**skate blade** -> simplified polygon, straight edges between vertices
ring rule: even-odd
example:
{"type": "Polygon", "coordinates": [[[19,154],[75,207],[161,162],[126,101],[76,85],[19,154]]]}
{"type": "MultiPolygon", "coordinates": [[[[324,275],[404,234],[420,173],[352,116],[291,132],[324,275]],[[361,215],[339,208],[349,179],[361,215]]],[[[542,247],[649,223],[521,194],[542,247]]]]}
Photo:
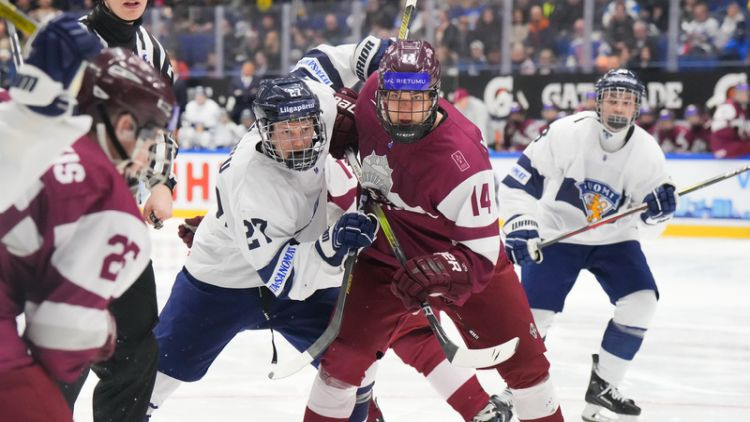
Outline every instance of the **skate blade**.
{"type": "Polygon", "coordinates": [[[582,420],[588,422],[637,422],[639,416],[629,415],[624,415],[618,414],[598,405],[587,403],[582,414],[582,420]]]}

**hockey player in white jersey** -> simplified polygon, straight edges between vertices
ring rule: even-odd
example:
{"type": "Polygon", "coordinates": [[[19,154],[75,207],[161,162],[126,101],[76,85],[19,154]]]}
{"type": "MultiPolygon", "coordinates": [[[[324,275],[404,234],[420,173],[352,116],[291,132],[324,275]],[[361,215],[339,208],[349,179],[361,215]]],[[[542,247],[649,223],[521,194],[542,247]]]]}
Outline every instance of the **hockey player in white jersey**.
{"type": "Polygon", "coordinates": [[[675,188],[665,170],[665,157],[653,137],[634,123],[645,92],[644,87],[632,71],[617,68],[606,73],[596,83],[597,111],[584,111],[556,121],[526,148],[498,189],[508,256],[522,268],[522,279],[539,331],[546,336],[555,314],[562,311],[565,299],[583,268],[593,273],[615,307],[614,314],[605,331],[598,354],[594,354],[590,383],[585,398],[587,404],[583,414],[584,421],[633,420],[642,412],[633,400],[621,396],[618,388],[645,335],[654,314],[658,297],[658,289],[639,243],[639,231],[660,225],[670,218],[676,209],[677,199],[675,188]],[[645,202],[649,206],[643,213],[575,236],[541,250],[537,247],[541,239],[550,238],[645,202]],[[607,411],[615,413],[616,419],[605,419],[607,411]]]}

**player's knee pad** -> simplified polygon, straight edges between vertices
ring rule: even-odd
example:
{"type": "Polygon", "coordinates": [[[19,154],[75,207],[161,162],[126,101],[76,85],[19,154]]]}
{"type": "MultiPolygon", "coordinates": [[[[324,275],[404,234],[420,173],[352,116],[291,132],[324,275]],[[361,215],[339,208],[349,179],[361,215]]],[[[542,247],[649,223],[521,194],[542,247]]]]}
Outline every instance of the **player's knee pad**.
{"type": "Polygon", "coordinates": [[[320,369],[314,381],[307,405],[308,409],[319,415],[330,418],[347,419],[351,414],[355,405],[358,387],[336,379],[322,369],[320,369]]]}
{"type": "Polygon", "coordinates": [[[655,291],[651,290],[640,290],[627,295],[619,299],[615,304],[615,310],[613,320],[617,325],[628,327],[635,327],[643,329],[647,329],[651,322],[655,313],[657,305],[657,299],[655,291]]]}
{"type": "Polygon", "coordinates": [[[531,309],[535,324],[542,338],[545,338],[549,331],[553,323],[556,312],[551,310],[541,309],[531,309]]]}
{"type": "Polygon", "coordinates": [[[530,387],[517,389],[511,387],[516,415],[520,420],[534,420],[543,418],[555,414],[559,406],[559,401],[554,386],[548,377],[536,384],[530,387]]]}

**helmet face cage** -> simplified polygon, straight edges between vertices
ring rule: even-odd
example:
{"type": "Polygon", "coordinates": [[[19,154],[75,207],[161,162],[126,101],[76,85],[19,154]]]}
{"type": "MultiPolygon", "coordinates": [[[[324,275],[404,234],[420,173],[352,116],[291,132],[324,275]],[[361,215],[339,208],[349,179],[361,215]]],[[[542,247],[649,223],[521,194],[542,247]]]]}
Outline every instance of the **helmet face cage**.
{"type": "Polygon", "coordinates": [[[278,162],[282,163],[291,170],[304,171],[313,168],[325,146],[325,127],[317,114],[309,116],[273,122],[268,119],[260,119],[257,124],[262,141],[261,147],[264,154],[278,162]]]}
{"type": "Polygon", "coordinates": [[[383,128],[388,132],[393,140],[400,143],[413,143],[419,141],[433,126],[437,116],[441,72],[439,63],[434,50],[428,42],[419,40],[398,40],[387,48],[378,68],[378,90],[376,94],[377,115],[383,128]],[[430,98],[416,99],[421,94],[430,98]],[[397,115],[391,116],[396,111],[397,115]]]}
{"type": "Polygon", "coordinates": [[[609,130],[616,132],[629,127],[635,122],[639,115],[643,98],[645,94],[645,88],[633,72],[625,69],[615,69],[608,72],[597,81],[596,86],[596,112],[601,123],[609,130]],[[603,116],[603,102],[608,99],[626,100],[632,98],[634,105],[633,115],[628,119],[622,116],[612,115],[603,116]]]}
{"type": "Polygon", "coordinates": [[[395,141],[402,143],[413,143],[419,141],[434,124],[437,115],[438,99],[438,89],[433,89],[425,91],[403,91],[379,89],[376,94],[376,104],[378,112],[378,117],[384,127],[395,141]],[[391,113],[395,114],[397,119],[403,119],[403,122],[391,120],[391,113]]]}

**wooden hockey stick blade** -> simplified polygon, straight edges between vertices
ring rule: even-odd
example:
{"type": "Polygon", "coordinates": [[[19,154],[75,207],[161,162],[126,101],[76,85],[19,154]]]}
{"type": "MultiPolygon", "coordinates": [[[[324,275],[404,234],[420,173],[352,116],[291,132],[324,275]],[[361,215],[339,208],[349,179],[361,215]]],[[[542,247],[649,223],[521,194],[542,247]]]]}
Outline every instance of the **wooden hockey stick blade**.
{"type": "Polygon", "coordinates": [[[407,0],[406,2],[404,11],[398,35],[398,40],[404,40],[408,38],[409,26],[411,19],[413,13],[416,7],[416,0],[407,0]]]}
{"type": "MultiPolygon", "coordinates": [[[[556,237],[539,243],[537,248],[541,249],[559,242],[563,240],[606,224],[611,223],[638,212],[646,211],[647,207],[646,203],[603,219],[594,223],[581,227],[577,229],[560,235],[556,237]]],[[[750,165],[746,165],[730,172],[720,175],[718,175],[685,188],[678,191],[678,195],[682,196],[722,181],[733,177],[750,170],[750,165]]]]}
{"type": "Polygon", "coordinates": [[[13,24],[22,32],[27,36],[29,36],[35,31],[39,24],[36,22],[21,11],[14,5],[7,0],[0,0],[0,18],[4,18],[13,24]]]}

